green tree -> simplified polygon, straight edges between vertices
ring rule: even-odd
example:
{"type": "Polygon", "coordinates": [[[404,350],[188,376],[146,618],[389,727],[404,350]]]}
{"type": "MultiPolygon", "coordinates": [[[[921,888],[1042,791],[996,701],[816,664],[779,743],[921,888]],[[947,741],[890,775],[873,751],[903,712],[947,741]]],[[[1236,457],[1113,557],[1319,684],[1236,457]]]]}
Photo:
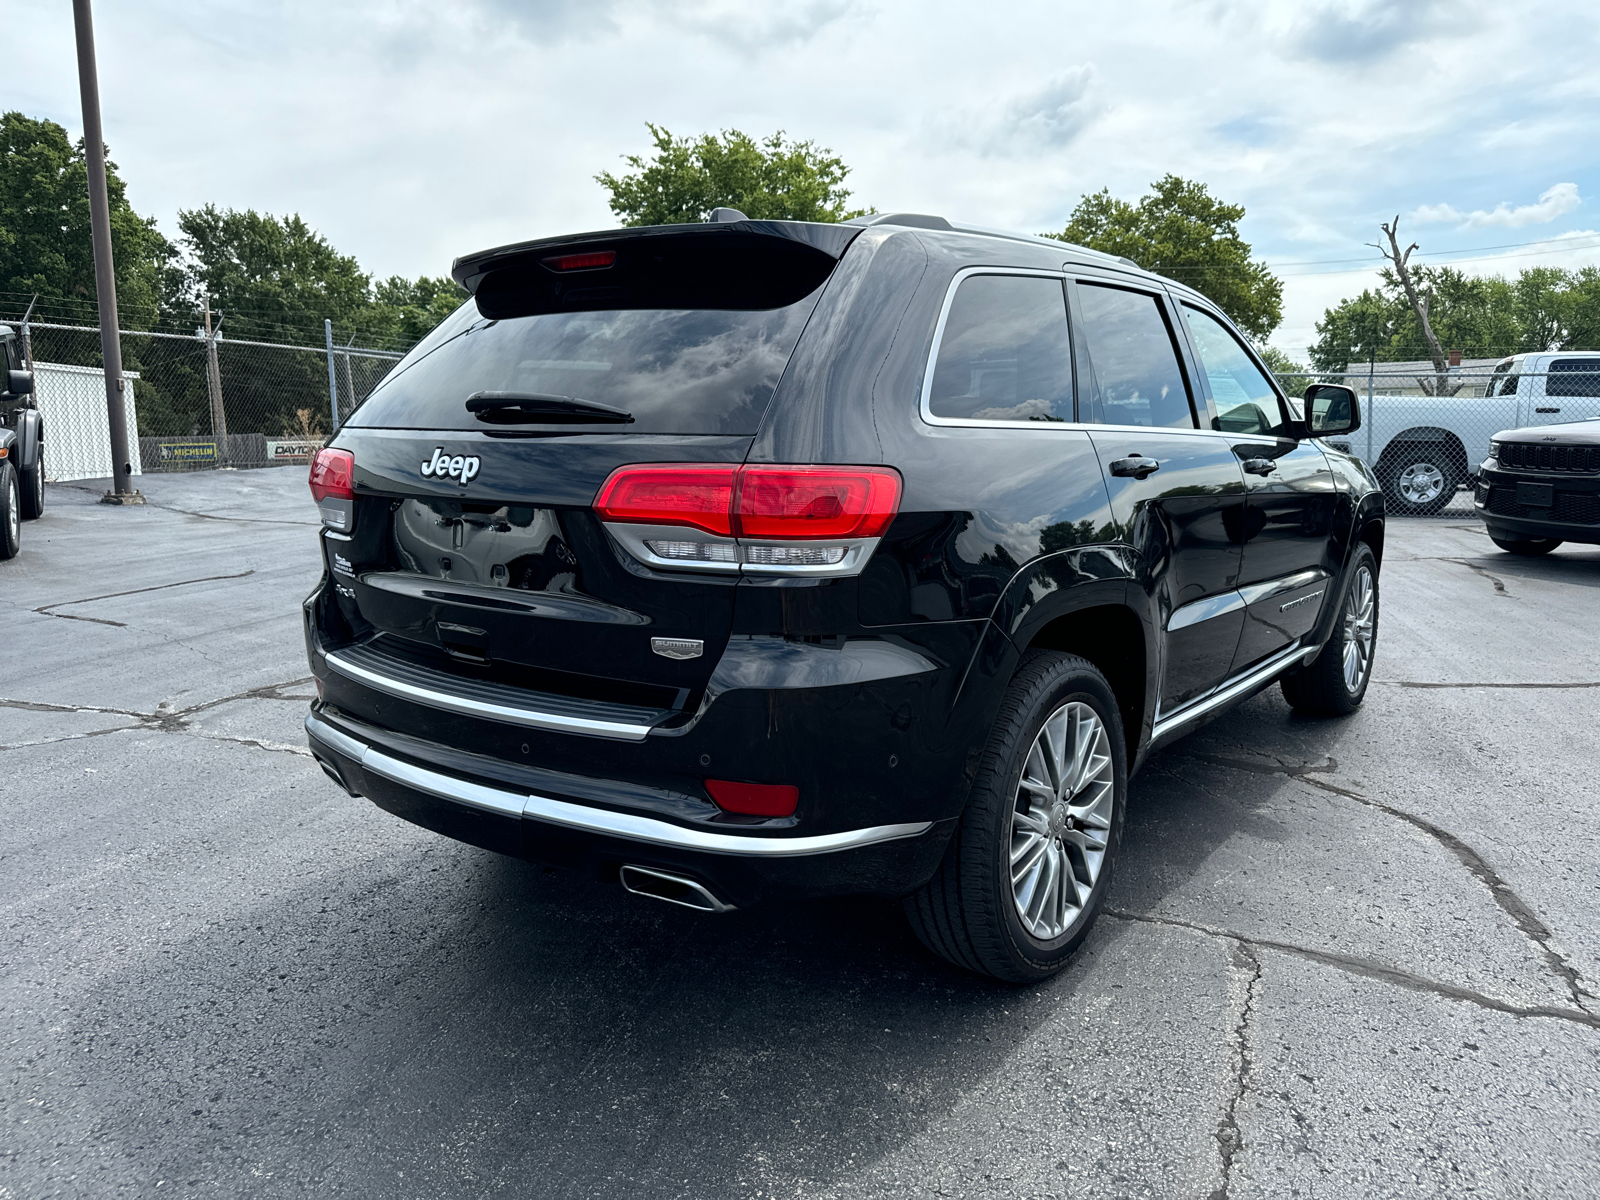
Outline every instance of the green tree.
{"type": "Polygon", "coordinates": [[[851,193],[843,184],[850,170],[840,158],[811,141],[787,141],[781,131],[759,141],[737,130],[677,139],[664,128],[648,124],[656,148],[652,157],[624,156],[632,170],[619,176],[605,171],[594,178],[611,193],[610,208],[628,226],[702,222],[720,205],[737,209],[753,219],[835,222],[861,215],[864,210],[846,210],[851,193]]]}
{"type": "Polygon", "coordinates": [[[449,277],[420,277],[413,281],[397,275],[375,285],[373,303],[362,324],[377,339],[408,347],[421,339],[466,300],[468,293],[449,277]]]}
{"type": "Polygon", "coordinates": [[[213,307],[221,310],[230,336],[279,341],[320,341],[325,317],[342,326],[355,326],[371,304],[372,281],[354,257],[340,254],[297,215],[278,217],[249,210],[220,209],[209,204],[197,209],[179,211],[178,223],[188,261],[188,288],[192,305],[209,294],[213,307]]]}
{"type": "Polygon", "coordinates": [[[1046,236],[1126,258],[1151,271],[1189,285],[1214,300],[1233,321],[1260,342],[1281,322],[1282,284],[1263,263],[1250,259],[1251,247],[1238,235],[1238,225],[1246,213],[1242,206],[1227,204],[1210,195],[1206,185],[1169,174],[1152,185],[1152,192],[1133,204],[1112,196],[1108,189],[1082,197],[1062,232],[1046,236]]]}
{"type": "Polygon", "coordinates": [[[1264,363],[1274,375],[1287,394],[1294,397],[1300,397],[1308,385],[1314,381],[1310,372],[1305,365],[1295,362],[1287,353],[1270,346],[1257,347],[1264,363]]]}
{"type": "MultiPolygon", "coordinates": [[[[81,138],[74,144],[63,126],[14,111],[0,115],[0,291],[20,294],[22,307],[32,293],[40,293],[44,310],[81,319],[92,317],[97,295],[88,200],[85,146],[81,138]]],[[[145,327],[159,319],[169,290],[175,290],[179,277],[173,247],[157,230],[153,219],[139,216],[132,208],[114,162],[106,162],[112,243],[120,316],[124,326],[145,327]]]]}

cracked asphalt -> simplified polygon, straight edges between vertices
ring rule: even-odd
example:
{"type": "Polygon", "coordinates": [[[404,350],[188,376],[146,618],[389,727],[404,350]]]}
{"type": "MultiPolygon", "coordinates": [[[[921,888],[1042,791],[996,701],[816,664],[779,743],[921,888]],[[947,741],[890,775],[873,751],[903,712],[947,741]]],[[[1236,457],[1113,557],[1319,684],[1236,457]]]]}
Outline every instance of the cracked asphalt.
{"type": "Polygon", "coordinates": [[[148,508],[101,508],[93,485],[50,487],[46,517],[25,527],[21,557],[0,567],[7,650],[0,673],[0,1197],[195,1195],[402,1197],[1281,1197],[1600,1196],[1600,547],[1564,547],[1547,560],[1512,559],[1466,519],[1390,523],[1376,679],[1363,710],[1342,722],[1296,719],[1273,689],[1157,756],[1135,780],[1111,907],[1070,969],[1043,986],[1016,989],[965,976],[922,950],[891,903],[848,901],[707,917],[440,839],[335,790],[306,755],[300,725],[309,695],[297,606],[316,578],[315,515],[298,469],[143,478],[148,508]]]}

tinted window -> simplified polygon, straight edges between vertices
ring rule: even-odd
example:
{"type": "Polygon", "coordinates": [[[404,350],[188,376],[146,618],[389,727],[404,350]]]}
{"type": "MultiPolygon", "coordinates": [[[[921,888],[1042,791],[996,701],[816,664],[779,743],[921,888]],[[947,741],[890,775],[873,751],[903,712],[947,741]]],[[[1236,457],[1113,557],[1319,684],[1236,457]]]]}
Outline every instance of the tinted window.
{"type": "Polygon", "coordinates": [[[1093,412],[1083,411],[1079,419],[1110,424],[1194,428],[1195,422],[1171,334],[1157,298],[1149,294],[1081,282],[1079,296],[1084,318],[1084,334],[1098,391],[1098,403],[1093,412]]]}
{"type": "Polygon", "coordinates": [[[469,301],[412,351],[350,419],[351,426],[458,430],[491,428],[465,409],[466,398],[479,391],[534,393],[593,401],[632,413],[633,424],[579,427],[634,433],[754,434],[783,370],[821,290],[798,303],[766,311],[639,309],[548,314],[486,321],[469,301]]]}
{"type": "Polygon", "coordinates": [[[1281,432],[1283,416],[1276,390],[1239,341],[1219,320],[1204,311],[1185,305],[1183,310],[1195,344],[1202,371],[1206,375],[1217,411],[1216,429],[1235,433],[1271,435],[1281,432]]]}
{"type": "Polygon", "coordinates": [[[1034,276],[976,275],[961,282],[952,302],[940,342],[931,389],[930,410],[934,416],[994,421],[1069,421],[1073,419],[1070,352],[1064,292],[1060,279],[1034,276]]]}
{"type": "Polygon", "coordinates": [[[1546,395],[1554,397],[1600,397],[1600,359],[1571,359],[1552,361],[1546,383],[1546,395]]]}

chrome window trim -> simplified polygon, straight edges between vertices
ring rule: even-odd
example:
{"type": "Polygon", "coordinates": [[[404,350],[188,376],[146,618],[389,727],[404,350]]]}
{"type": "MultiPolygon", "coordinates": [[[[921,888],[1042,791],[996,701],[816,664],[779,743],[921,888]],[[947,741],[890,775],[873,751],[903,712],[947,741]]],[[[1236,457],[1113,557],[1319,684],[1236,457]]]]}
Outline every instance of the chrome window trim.
{"type": "Polygon", "coordinates": [[[677,849],[760,858],[800,857],[858,848],[923,835],[933,826],[931,821],[868,827],[817,835],[781,837],[730,834],[687,828],[649,817],[603,809],[522,792],[481,785],[399,760],[347,735],[311,713],[304,722],[307,734],[356,762],[365,771],[434,796],[507,817],[534,820],[591,833],[677,849]]]}
{"type": "Polygon", "coordinates": [[[511,707],[422,687],[389,677],[342,659],[336,651],[323,653],[324,660],[329,668],[355,681],[396,697],[457,714],[498,721],[509,724],[555,732],[583,734],[625,741],[643,741],[649,734],[651,726],[627,722],[606,721],[511,707]]]}
{"type": "MultiPolygon", "coordinates": [[[[981,275],[1015,276],[1056,279],[1064,285],[1067,278],[1065,271],[1017,267],[981,266],[960,269],[952,278],[941,306],[933,341],[926,365],[920,396],[919,410],[923,420],[930,425],[952,427],[1016,429],[1065,429],[1080,428],[1077,422],[994,421],[935,416],[931,410],[931,394],[935,368],[949,314],[957,291],[966,279],[981,275]]],[[[1063,322],[1069,323],[1064,290],[1062,300],[1063,322]]]]}
{"type": "MultiPolygon", "coordinates": [[[[1067,431],[1081,432],[1198,434],[1237,440],[1238,435],[1217,430],[1176,426],[1117,425],[1075,421],[1056,422],[996,421],[935,416],[931,411],[931,394],[935,368],[949,314],[957,289],[968,278],[978,275],[1007,275],[1054,278],[1066,283],[1074,272],[1019,267],[981,266],[963,268],[952,278],[941,306],[933,341],[926,361],[919,402],[919,414],[924,423],[935,427],[1025,430],[1040,433],[1067,431]]],[[[1134,277],[1123,280],[1091,280],[1104,286],[1121,287],[1161,299],[1152,281],[1134,277]]],[[[1077,385],[1075,378],[1075,405],[1077,385]]]]}

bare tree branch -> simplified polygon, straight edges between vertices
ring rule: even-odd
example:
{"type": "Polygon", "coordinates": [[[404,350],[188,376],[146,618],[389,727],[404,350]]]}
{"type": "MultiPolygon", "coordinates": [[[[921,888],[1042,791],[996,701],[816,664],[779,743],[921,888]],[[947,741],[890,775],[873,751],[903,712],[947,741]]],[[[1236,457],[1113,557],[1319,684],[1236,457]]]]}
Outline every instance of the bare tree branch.
{"type": "Polygon", "coordinates": [[[1450,386],[1448,361],[1429,319],[1431,292],[1419,293],[1408,266],[1411,253],[1420,247],[1414,242],[1402,252],[1398,244],[1397,234],[1399,218],[1397,213],[1392,222],[1379,224],[1387,239],[1389,247],[1375,246],[1394,266],[1403,289],[1427,340],[1436,375],[1430,395],[1453,395],[1461,385],[1450,386]]]}

